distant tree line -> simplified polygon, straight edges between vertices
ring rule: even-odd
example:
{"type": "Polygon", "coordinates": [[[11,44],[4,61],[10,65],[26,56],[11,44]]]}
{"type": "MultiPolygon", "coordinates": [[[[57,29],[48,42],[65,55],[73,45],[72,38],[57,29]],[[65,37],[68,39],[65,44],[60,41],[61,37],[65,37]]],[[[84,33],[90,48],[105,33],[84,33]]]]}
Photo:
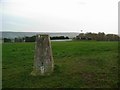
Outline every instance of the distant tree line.
{"type": "MultiPolygon", "coordinates": [[[[6,42],[35,42],[36,38],[36,36],[30,36],[32,37],[25,36],[27,37],[20,37],[12,39],[7,38],[3,38],[3,41],[6,42]]],[[[53,36],[55,37],[50,37],[51,40],[66,39],[70,39],[69,38],[68,36],[64,37],[66,36],[53,36]]]]}
{"type": "Polygon", "coordinates": [[[118,35],[114,34],[105,34],[104,32],[94,33],[89,32],[87,33],[81,33],[73,39],[78,40],[90,40],[103,41],[119,41],[120,39],[120,37],[118,35]]]}
{"type": "MultiPolygon", "coordinates": [[[[120,36],[119,36],[115,34],[105,34],[104,32],[94,33],[89,32],[87,33],[81,33],[77,36],[72,39],[75,40],[89,40],[104,41],[120,41],[120,36]]],[[[3,42],[35,42],[36,36],[30,36],[32,37],[25,36],[27,37],[19,37],[12,39],[7,38],[3,38],[3,42]]],[[[68,35],[67,37],[63,36],[53,36],[55,37],[50,37],[51,40],[65,39],[69,39],[68,35]]]]}
{"type": "Polygon", "coordinates": [[[51,40],[63,39],[69,39],[69,37],[59,36],[53,36],[55,37],[50,37],[51,40]]]}

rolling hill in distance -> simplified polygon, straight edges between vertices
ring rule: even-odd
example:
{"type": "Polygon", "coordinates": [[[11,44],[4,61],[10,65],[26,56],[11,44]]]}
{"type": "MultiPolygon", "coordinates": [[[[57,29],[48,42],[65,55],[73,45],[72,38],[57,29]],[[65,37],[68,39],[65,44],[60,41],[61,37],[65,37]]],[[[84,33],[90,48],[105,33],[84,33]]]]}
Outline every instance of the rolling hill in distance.
{"type": "Polygon", "coordinates": [[[49,34],[51,37],[56,36],[68,36],[70,38],[76,37],[79,33],[73,32],[67,33],[69,32],[63,32],[65,33],[62,32],[58,33],[60,32],[55,33],[57,32],[53,33],[55,32],[15,32],[7,31],[3,31],[1,32],[0,30],[0,34],[2,34],[2,36],[0,36],[0,38],[7,38],[14,39],[16,37],[22,37],[29,36],[27,37],[32,36],[39,34],[49,34]]]}

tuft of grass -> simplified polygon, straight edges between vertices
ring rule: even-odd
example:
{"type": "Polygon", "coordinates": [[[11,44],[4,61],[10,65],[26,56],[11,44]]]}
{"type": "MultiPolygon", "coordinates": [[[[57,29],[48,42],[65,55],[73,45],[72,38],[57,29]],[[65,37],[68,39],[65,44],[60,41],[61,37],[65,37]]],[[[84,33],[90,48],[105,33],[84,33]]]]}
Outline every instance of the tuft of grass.
{"type": "Polygon", "coordinates": [[[100,88],[104,88],[108,87],[109,88],[113,88],[118,87],[118,59],[118,43],[116,42],[110,42],[82,41],[71,41],[69,42],[52,42],[52,46],[53,56],[55,64],[55,68],[53,73],[49,76],[31,76],[30,73],[31,73],[33,68],[34,52],[34,48],[35,44],[33,43],[3,43],[2,48],[2,67],[3,75],[2,82],[3,88],[93,88],[95,87],[100,88]]]}

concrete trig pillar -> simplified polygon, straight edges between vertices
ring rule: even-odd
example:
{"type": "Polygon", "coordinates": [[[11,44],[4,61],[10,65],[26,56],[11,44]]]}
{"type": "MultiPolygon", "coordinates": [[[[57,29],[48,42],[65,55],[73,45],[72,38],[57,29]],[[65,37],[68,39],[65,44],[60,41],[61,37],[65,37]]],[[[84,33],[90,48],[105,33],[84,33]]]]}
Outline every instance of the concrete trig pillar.
{"type": "Polygon", "coordinates": [[[53,58],[52,53],[51,44],[49,35],[44,34],[42,35],[38,35],[36,36],[35,49],[34,63],[33,70],[31,73],[31,75],[37,76],[38,75],[48,75],[53,72],[54,66],[53,58]]]}

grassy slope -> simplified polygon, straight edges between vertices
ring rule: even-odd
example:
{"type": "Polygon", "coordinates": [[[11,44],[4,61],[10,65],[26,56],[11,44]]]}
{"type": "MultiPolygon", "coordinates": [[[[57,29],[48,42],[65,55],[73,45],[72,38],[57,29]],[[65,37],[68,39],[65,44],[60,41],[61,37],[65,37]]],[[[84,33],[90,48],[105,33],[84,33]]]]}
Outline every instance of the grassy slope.
{"type": "Polygon", "coordinates": [[[117,73],[118,47],[118,43],[116,42],[92,42],[84,41],[80,42],[74,41],[76,42],[52,42],[52,46],[54,59],[55,65],[55,72],[50,76],[39,76],[35,77],[30,75],[32,68],[34,56],[34,43],[4,43],[3,46],[3,58],[3,87],[11,87],[32,88],[53,87],[51,88],[58,87],[68,87],[66,88],[79,87],[117,87],[117,73]]]}

